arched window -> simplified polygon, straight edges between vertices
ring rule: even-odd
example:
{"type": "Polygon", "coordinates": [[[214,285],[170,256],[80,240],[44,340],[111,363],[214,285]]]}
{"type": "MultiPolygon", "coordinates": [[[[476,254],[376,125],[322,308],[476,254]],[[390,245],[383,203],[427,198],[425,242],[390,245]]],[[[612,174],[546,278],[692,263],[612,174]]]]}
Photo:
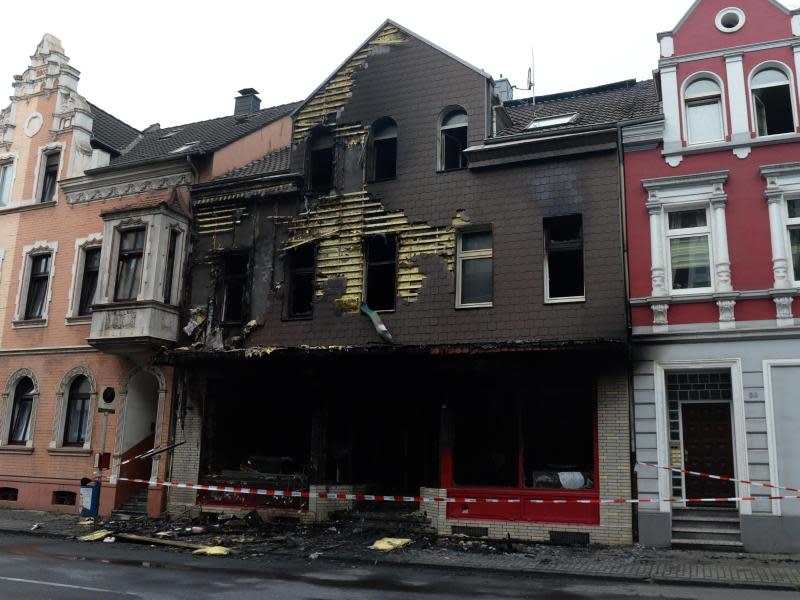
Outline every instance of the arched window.
{"type": "Polygon", "coordinates": [[[333,187],[334,138],[330,130],[323,128],[317,128],[312,133],[309,142],[309,167],[308,171],[311,190],[317,193],[328,194],[333,187]]]}
{"type": "Polygon", "coordinates": [[[391,179],[396,177],[397,150],[397,126],[394,120],[388,117],[383,117],[374,123],[373,128],[372,155],[372,179],[376,181],[391,179]]]}
{"type": "Polygon", "coordinates": [[[707,143],[724,140],[724,133],[721,88],[717,82],[709,78],[699,78],[686,87],[684,94],[687,135],[688,143],[693,144],[707,143]]]}
{"type": "Polygon", "coordinates": [[[440,126],[439,155],[439,169],[445,171],[466,167],[466,158],[463,153],[467,146],[468,134],[468,121],[466,112],[461,107],[445,113],[440,126]]]}
{"type": "Polygon", "coordinates": [[[791,90],[788,76],[782,70],[775,68],[766,68],[759,71],[752,77],[751,88],[754,118],[758,137],[793,132],[795,127],[792,106],[791,90]]]}
{"type": "Polygon", "coordinates": [[[17,384],[15,390],[10,424],[8,444],[13,445],[25,445],[30,437],[32,413],[34,397],[34,385],[32,380],[28,377],[23,377],[17,384]]]}
{"type": "Polygon", "coordinates": [[[70,387],[67,406],[63,446],[83,446],[85,441],[88,421],[90,414],[91,385],[87,377],[81,375],[75,378],[70,387]]]}

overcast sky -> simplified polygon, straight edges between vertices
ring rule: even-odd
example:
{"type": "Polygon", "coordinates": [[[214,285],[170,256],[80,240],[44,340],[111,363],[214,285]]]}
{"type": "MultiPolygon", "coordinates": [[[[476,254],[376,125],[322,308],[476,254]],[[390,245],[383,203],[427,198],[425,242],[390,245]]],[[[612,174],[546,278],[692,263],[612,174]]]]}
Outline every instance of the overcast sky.
{"type": "MultiPolygon", "coordinates": [[[[111,0],[75,0],[69,3],[41,0],[34,3],[11,2],[4,6],[0,72],[9,94],[13,75],[22,72],[45,31],[60,38],[73,66],[81,71],[80,94],[140,130],[155,121],[168,126],[231,114],[237,89],[256,87],[265,106],[304,99],[388,17],[498,78],[502,73],[516,85],[524,87],[533,45],[535,51],[537,95],[570,90],[631,78],[648,79],[658,60],[657,32],[672,29],[692,0],[529,0],[437,2],[430,0],[366,0],[282,2],[231,0],[139,0],[130,3],[111,0]]],[[[800,0],[785,2],[789,7],[800,7],[800,0]]]]}

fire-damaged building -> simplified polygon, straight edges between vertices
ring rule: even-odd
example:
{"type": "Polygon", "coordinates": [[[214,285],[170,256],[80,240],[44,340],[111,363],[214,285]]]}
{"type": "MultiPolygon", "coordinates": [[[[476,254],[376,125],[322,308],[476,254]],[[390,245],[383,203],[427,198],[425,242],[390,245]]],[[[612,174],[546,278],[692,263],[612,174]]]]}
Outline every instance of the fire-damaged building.
{"type": "MultiPolygon", "coordinates": [[[[176,417],[172,480],[289,490],[346,491],[522,500],[514,503],[423,503],[419,507],[440,533],[471,531],[490,536],[543,540],[567,535],[598,543],[631,543],[633,518],[631,505],[599,505],[591,500],[631,496],[630,408],[619,123],[660,113],[653,83],[629,81],[533,99],[512,100],[509,81],[493,77],[388,20],[293,112],[292,145],[191,188],[194,227],[184,345],[159,358],[183,373],[176,417]],[[557,498],[588,501],[539,505],[528,500],[557,498]]],[[[200,504],[205,510],[241,508],[316,521],[349,506],[348,502],[310,498],[281,498],[173,488],[168,504],[175,513],[200,504]]]]}

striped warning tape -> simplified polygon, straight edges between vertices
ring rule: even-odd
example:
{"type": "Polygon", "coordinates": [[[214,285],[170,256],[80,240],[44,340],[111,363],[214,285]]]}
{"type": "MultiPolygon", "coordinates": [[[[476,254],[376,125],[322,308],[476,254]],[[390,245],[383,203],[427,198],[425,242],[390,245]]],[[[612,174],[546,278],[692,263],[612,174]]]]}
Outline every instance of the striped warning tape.
{"type": "Polygon", "coordinates": [[[759,482],[743,479],[739,479],[732,477],[724,476],[667,466],[659,465],[655,463],[637,462],[637,465],[646,467],[695,476],[722,481],[735,482],[769,489],[790,491],[800,493],[800,488],[778,485],[767,482],[759,482]]]}
{"type": "MultiPolygon", "coordinates": [[[[493,498],[444,497],[432,496],[407,496],[362,494],[335,492],[318,492],[306,490],[279,490],[232,486],[172,482],[153,479],[142,479],[118,477],[118,481],[170,488],[220,492],[233,494],[254,495],[269,497],[295,498],[332,499],[340,500],[409,503],[427,502],[432,503],[451,503],[474,504],[480,503],[501,504],[518,504],[522,503],[539,504],[577,504],[600,505],[627,504],[653,504],[663,500],[649,498],[636,499],[626,498],[604,499],[591,499],[553,498],[549,499],[493,498]]],[[[744,502],[756,501],[757,497],[729,497],[725,498],[670,498],[662,501],[670,503],[699,503],[744,502]]],[[[770,496],[769,500],[790,499],[800,500],[800,496],[770,496]]]]}

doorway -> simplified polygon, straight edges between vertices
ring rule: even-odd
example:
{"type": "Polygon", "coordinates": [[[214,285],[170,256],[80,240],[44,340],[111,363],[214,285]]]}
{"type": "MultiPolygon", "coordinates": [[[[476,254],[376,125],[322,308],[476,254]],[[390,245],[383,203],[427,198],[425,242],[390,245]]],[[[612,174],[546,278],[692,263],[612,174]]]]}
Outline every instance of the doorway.
{"type": "MultiPolygon", "coordinates": [[[[686,402],[681,404],[681,415],[683,458],[684,469],[731,477],[735,477],[731,409],[730,402],[686,402]]],[[[736,490],[734,482],[689,475],[685,479],[685,498],[729,498],[735,496],[736,490]]],[[[704,503],[695,503],[687,502],[687,506],[711,506],[732,507],[736,505],[732,502],[704,503]]]]}

